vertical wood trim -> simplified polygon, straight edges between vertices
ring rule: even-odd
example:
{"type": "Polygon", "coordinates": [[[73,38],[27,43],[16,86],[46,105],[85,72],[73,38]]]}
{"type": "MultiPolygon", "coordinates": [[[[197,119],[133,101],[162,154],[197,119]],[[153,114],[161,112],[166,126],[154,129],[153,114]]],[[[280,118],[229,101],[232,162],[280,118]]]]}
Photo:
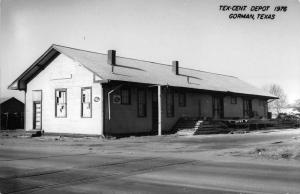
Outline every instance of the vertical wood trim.
{"type": "Polygon", "coordinates": [[[27,94],[28,94],[26,90],[25,92],[25,96],[24,111],[23,116],[24,122],[23,120],[24,124],[23,122],[24,126],[24,129],[26,132],[27,128],[27,124],[26,126],[27,122],[26,120],[27,118],[27,113],[26,115],[27,111],[26,113],[27,107],[26,109],[27,103],[27,94]]]}
{"type": "Polygon", "coordinates": [[[104,116],[105,114],[104,109],[104,105],[105,99],[104,101],[104,96],[103,91],[104,93],[103,86],[104,85],[100,84],[100,114],[103,114],[101,115],[100,116],[100,135],[104,135],[104,116]]]}
{"type": "Polygon", "coordinates": [[[161,102],[162,102],[161,97],[161,87],[159,84],[158,89],[158,135],[161,136],[162,134],[161,128],[162,114],[162,109],[161,111],[162,107],[161,102]]]}

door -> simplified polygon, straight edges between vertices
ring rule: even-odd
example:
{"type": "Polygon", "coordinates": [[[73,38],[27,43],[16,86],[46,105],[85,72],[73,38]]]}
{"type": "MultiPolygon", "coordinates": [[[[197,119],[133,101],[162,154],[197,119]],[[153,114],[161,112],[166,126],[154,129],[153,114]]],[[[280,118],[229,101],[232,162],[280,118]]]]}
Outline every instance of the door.
{"type": "Polygon", "coordinates": [[[198,117],[201,118],[202,116],[202,111],[201,104],[201,100],[199,100],[198,103],[198,117]]]}
{"type": "Polygon", "coordinates": [[[244,99],[243,102],[243,106],[244,112],[243,110],[244,116],[244,118],[249,118],[253,116],[252,113],[252,103],[251,99],[244,99]]]}
{"type": "Polygon", "coordinates": [[[213,98],[213,118],[215,119],[219,119],[223,118],[224,114],[223,102],[223,98],[221,97],[216,96],[214,97],[213,98]]]}
{"type": "Polygon", "coordinates": [[[152,92],[152,130],[153,132],[158,130],[158,98],[157,94],[158,96],[157,90],[153,89],[152,92]]]}
{"type": "Polygon", "coordinates": [[[32,93],[33,111],[33,129],[40,130],[42,129],[42,90],[33,90],[32,93]]]}
{"type": "Polygon", "coordinates": [[[41,103],[40,101],[37,101],[33,102],[33,129],[40,130],[42,129],[42,108],[41,103]]]}

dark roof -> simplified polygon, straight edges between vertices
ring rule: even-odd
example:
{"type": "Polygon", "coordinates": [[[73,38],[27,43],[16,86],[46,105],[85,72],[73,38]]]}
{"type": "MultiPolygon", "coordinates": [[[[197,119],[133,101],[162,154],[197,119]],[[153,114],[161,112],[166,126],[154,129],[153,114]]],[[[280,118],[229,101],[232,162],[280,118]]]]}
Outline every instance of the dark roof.
{"type": "Polygon", "coordinates": [[[259,96],[270,98],[278,98],[241,80],[237,77],[213,73],[180,67],[179,70],[179,76],[172,72],[172,65],[163,64],[140,60],[116,56],[116,65],[113,72],[111,66],[107,64],[107,54],[105,54],[77,49],[58,45],[52,45],[43,55],[20,76],[8,87],[11,89],[24,89],[26,84],[36,75],[41,71],[59,54],[63,54],[84,66],[86,68],[93,72],[104,80],[112,80],[161,85],[206,90],[211,91],[226,92],[259,96]]]}
{"type": "Polygon", "coordinates": [[[0,104],[4,103],[10,100],[13,100],[18,101],[23,104],[24,103],[14,97],[3,97],[5,98],[0,98],[0,104]]]}

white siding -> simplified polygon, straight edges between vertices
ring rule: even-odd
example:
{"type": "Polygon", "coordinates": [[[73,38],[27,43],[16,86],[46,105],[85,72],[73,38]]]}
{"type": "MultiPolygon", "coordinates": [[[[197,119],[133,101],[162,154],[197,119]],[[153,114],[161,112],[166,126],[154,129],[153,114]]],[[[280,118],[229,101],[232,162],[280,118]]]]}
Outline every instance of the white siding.
{"type": "Polygon", "coordinates": [[[45,69],[27,84],[26,101],[26,130],[31,130],[33,127],[33,113],[32,90],[42,90],[42,128],[45,132],[64,133],[95,134],[101,134],[103,125],[102,122],[102,99],[98,102],[93,101],[95,97],[101,97],[101,92],[102,92],[100,83],[94,83],[93,78],[93,73],[83,67],[71,59],[61,54],[45,69]],[[59,88],[67,88],[67,118],[55,118],[55,89],[59,88]],[[81,87],[92,87],[92,118],[81,118],[81,87]]]}

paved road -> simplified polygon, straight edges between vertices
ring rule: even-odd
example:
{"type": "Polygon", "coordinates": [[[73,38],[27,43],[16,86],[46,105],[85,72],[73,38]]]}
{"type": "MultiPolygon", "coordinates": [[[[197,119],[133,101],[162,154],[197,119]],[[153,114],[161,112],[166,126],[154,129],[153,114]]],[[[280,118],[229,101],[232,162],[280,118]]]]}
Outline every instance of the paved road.
{"type": "Polygon", "coordinates": [[[207,194],[226,193],[300,193],[300,167],[273,166],[264,164],[257,164],[216,162],[210,162],[198,160],[171,158],[159,156],[148,157],[144,156],[142,157],[135,155],[131,156],[103,153],[82,150],[75,153],[71,152],[68,153],[55,151],[51,152],[44,152],[19,148],[17,149],[4,149],[0,148],[0,189],[1,193],[203,193],[207,194]]]}

